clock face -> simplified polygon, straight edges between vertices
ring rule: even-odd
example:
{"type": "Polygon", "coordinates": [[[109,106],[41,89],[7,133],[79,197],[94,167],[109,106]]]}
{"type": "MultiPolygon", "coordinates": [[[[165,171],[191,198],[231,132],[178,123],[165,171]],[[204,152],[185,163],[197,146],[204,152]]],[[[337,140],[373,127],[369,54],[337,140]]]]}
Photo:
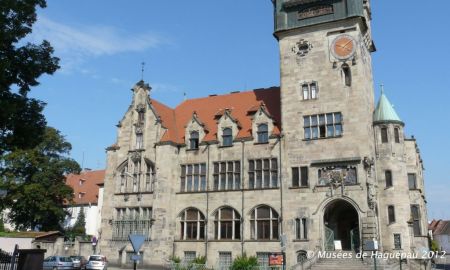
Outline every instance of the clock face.
{"type": "Polygon", "coordinates": [[[356,43],[353,37],[352,37],[348,35],[340,35],[333,41],[331,50],[332,50],[333,55],[337,58],[342,60],[347,59],[353,56],[355,52],[356,48],[356,43]]]}

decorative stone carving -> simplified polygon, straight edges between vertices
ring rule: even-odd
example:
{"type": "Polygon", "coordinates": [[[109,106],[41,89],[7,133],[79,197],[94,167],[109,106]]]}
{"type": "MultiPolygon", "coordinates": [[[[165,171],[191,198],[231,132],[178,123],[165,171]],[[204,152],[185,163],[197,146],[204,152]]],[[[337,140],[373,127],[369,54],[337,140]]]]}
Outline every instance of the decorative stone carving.
{"type": "Polygon", "coordinates": [[[331,166],[327,167],[319,169],[319,185],[322,186],[331,185],[336,188],[342,185],[352,185],[357,183],[356,167],[348,166],[331,166]]]}
{"type": "Polygon", "coordinates": [[[136,134],[143,134],[143,132],[142,127],[138,126],[137,126],[135,130],[136,134]]]}
{"type": "Polygon", "coordinates": [[[370,182],[367,183],[368,193],[368,204],[370,209],[375,210],[376,206],[376,200],[377,196],[376,192],[376,188],[374,184],[370,182]]]}
{"type": "Polygon", "coordinates": [[[367,174],[370,178],[372,175],[372,170],[374,166],[374,158],[364,157],[363,162],[364,169],[367,171],[367,174]]]}
{"type": "Polygon", "coordinates": [[[307,55],[309,51],[313,48],[312,44],[308,41],[304,39],[301,39],[300,41],[296,43],[292,49],[293,52],[300,57],[303,57],[307,55]]]}
{"type": "Polygon", "coordinates": [[[138,104],[136,107],[136,111],[139,112],[145,112],[146,108],[144,104],[138,104]]]}
{"type": "Polygon", "coordinates": [[[131,158],[133,162],[137,162],[141,160],[141,153],[137,151],[131,153],[131,158]]]}

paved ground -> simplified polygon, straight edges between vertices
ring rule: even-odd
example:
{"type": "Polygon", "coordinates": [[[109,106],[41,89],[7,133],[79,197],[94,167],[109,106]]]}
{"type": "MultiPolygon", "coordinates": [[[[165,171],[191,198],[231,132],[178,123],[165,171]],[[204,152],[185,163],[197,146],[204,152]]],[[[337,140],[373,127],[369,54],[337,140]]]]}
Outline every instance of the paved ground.
{"type": "Polygon", "coordinates": [[[436,266],[434,269],[445,270],[450,270],[450,254],[448,254],[444,257],[446,258],[439,258],[435,260],[436,266]]]}

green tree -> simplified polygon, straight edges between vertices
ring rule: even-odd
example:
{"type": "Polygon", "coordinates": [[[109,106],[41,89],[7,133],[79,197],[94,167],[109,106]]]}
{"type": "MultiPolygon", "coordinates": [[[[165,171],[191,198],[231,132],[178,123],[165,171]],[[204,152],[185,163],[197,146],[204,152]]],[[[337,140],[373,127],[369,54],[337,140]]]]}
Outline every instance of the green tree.
{"type": "Polygon", "coordinates": [[[71,149],[71,144],[65,140],[58,130],[47,126],[42,142],[32,149],[13,151],[4,156],[4,163],[2,185],[9,191],[4,201],[6,207],[10,208],[9,218],[17,229],[21,229],[60,230],[62,222],[67,214],[67,212],[64,208],[64,204],[72,201],[73,197],[73,190],[65,182],[65,176],[70,173],[78,173],[80,170],[78,163],[72,159],[67,157],[71,149]]]}
{"type": "Polygon", "coordinates": [[[76,235],[85,235],[85,227],[86,223],[85,219],[85,215],[83,207],[80,207],[80,211],[78,215],[77,219],[72,229],[73,233],[76,235]]]}
{"type": "Polygon", "coordinates": [[[53,74],[58,68],[59,59],[53,56],[53,49],[48,41],[43,41],[39,44],[26,43],[22,40],[32,31],[32,26],[36,19],[36,7],[46,8],[46,0],[2,0],[0,6],[0,123],[0,158],[6,153],[18,149],[27,149],[36,146],[42,139],[46,125],[45,118],[42,113],[45,103],[26,96],[32,87],[40,83],[36,80],[43,74],[53,74]]]}

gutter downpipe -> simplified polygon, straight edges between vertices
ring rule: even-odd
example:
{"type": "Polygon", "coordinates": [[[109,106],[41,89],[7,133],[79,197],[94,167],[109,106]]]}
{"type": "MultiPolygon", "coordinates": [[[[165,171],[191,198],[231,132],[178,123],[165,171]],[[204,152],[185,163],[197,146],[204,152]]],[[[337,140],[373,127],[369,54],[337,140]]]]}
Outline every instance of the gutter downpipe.
{"type": "Polygon", "coordinates": [[[209,189],[208,191],[209,186],[209,182],[210,162],[210,145],[211,144],[207,143],[207,160],[206,175],[207,173],[206,180],[206,215],[205,234],[205,258],[207,262],[208,254],[208,233],[209,213],[209,189]]]}
{"type": "Polygon", "coordinates": [[[244,217],[244,183],[243,178],[244,180],[244,169],[245,159],[244,161],[245,155],[244,149],[245,147],[245,141],[243,140],[241,140],[241,187],[241,224],[240,228],[241,232],[241,256],[243,256],[244,252],[244,217]]]}

